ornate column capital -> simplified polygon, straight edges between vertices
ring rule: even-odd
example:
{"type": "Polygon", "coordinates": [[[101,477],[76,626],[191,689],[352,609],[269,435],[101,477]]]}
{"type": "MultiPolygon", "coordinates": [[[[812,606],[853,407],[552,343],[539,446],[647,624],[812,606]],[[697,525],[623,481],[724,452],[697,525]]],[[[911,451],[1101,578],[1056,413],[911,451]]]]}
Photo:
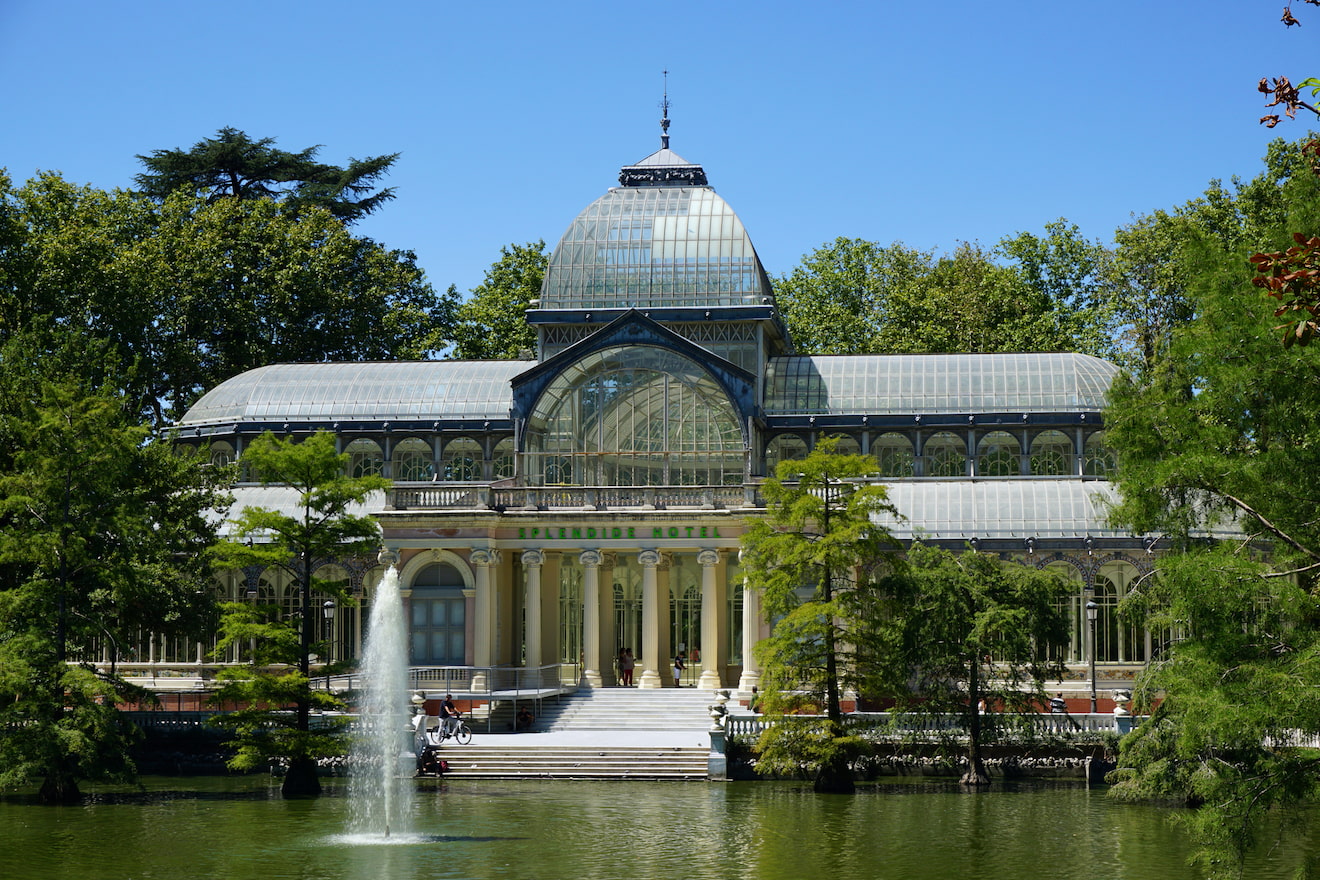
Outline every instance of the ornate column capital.
{"type": "Polygon", "coordinates": [[[697,557],[697,562],[704,567],[714,566],[718,564],[720,560],[720,555],[719,551],[711,549],[705,549],[698,552],[697,557]]]}
{"type": "Polygon", "coordinates": [[[602,554],[596,550],[585,550],[579,555],[579,563],[585,567],[599,567],[603,561],[602,554]]]}
{"type": "Polygon", "coordinates": [[[475,548],[470,552],[469,559],[470,563],[476,566],[489,566],[498,564],[499,560],[499,551],[485,548],[475,548]]]}
{"type": "Polygon", "coordinates": [[[651,568],[657,567],[661,564],[662,558],[660,552],[653,550],[643,550],[638,555],[638,563],[644,567],[651,568]]]}
{"type": "Polygon", "coordinates": [[[544,564],[545,560],[545,553],[537,549],[530,549],[524,551],[521,555],[521,561],[524,566],[539,566],[544,564]]]}

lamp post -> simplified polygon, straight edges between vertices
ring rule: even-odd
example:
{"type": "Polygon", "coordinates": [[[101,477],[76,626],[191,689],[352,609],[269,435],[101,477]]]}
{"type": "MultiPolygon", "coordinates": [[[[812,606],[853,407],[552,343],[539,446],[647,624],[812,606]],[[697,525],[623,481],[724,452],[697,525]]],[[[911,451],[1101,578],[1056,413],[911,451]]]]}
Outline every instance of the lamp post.
{"type": "Polygon", "coordinates": [[[326,681],[326,692],[330,693],[330,663],[333,659],[333,626],[336,608],[333,600],[326,599],[322,607],[327,642],[325,663],[326,681]]]}
{"type": "Polygon", "coordinates": [[[1089,649],[1090,701],[1090,712],[1094,715],[1097,711],[1096,670],[1096,626],[1098,614],[1098,605],[1092,600],[1086,603],[1085,609],[1089,630],[1089,649]]]}

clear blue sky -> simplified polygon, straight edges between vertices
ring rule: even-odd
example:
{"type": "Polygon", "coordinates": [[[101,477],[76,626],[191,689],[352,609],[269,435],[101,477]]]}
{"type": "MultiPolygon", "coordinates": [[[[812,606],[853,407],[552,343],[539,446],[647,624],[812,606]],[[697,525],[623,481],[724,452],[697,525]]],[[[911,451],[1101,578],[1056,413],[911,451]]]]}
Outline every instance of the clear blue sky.
{"type": "Polygon", "coordinates": [[[1211,178],[1254,175],[1271,136],[1300,137],[1306,121],[1267,131],[1255,122],[1265,111],[1253,85],[1262,75],[1319,76],[1320,10],[1298,3],[1303,28],[1283,29],[1280,0],[1182,2],[822,2],[598,3],[231,0],[218,4],[165,0],[0,0],[0,163],[19,182],[43,168],[101,188],[131,187],[139,153],[190,145],[228,125],[294,150],[321,143],[324,162],[400,151],[389,180],[399,197],[356,228],[390,246],[414,250],[435,287],[472,288],[505,244],[543,238],[552,247],[577,212],[615,182],[618,170],[657,149],[663,69],[669,69],[673,149],[706,168],[712,184],[742,217],[769,272],[786,272],[809,250],[840,235],[945,250],[966,239],[987,244],[1064,216],[1104,242],[1134,214],[1175,206],[1199,194],[1211,178]]]}

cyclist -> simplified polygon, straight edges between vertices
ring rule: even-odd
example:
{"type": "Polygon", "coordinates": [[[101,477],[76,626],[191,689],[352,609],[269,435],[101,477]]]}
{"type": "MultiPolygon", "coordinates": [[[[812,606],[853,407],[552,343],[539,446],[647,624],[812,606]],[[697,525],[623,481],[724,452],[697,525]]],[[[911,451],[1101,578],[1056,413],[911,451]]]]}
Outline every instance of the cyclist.
{"type": "Polygon", "coordinates": [[[456,708],[451,694],[447,694],[440,708],[440,713],[443,736],[453,736],[457,728],[462,715],[456,708]]]}

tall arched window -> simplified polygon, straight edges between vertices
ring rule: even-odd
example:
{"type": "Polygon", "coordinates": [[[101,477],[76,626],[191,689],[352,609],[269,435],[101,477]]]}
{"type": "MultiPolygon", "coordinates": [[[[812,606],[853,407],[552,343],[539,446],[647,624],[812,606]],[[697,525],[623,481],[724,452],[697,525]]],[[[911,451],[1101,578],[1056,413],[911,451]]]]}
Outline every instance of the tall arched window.
{"type": "Polygon", "coordinates": [[[774,475],[779,464],[785,461],[805,459],[808,451],[805,440],[796,434],[781,434],[771,440],[767,447],[766,456],[766,467],[767,475],[774,475]]]}
{"type": "Polygon", "coordinates": [[[741,485],[746,452],[739,413],[723,389],[703,366],[671,350],[639,345],[620,346],[589,354],[562,371],[544,390],[529,417],[526,444],[527,478],[532,482],[590,485],[741,485]]]}
{"type": "Polygon", "coordinates": [[[1119,619],[1116,608],[1118,603],[1133,587],[1139,576],[1138,570],[1130,563],[1122,561],[1112,561],[1102,566],[1096,577],[1096,603],[1101,606],[1097,626],[1098,633],[1104,631],[1107,635],[1097,637],[1097,659],[1129,663],[1141,663],[1146,661],[1149,647],[1145,629],[1139,624],[1129,623],[1119,619]],[[1102,594],[1106,598],[1103,603],[1100,598],[1102,594]]]}
{"type": "Polygon", "coordinates": [[[1085,659],[1084,628],[1086,623],[1083,611],[1084,578],[1081,571],[1074,565],[1062,561],[1050,562],[1046,567],[1047,571],[1058,576],[1072,586],[1072,590],[1059,604],[1059,610],[1064,611],[1070,623],[1070,635],[1068,644],[1063,651],[1063,660],[1075,662],[1085,659]]]}
{"type": "Polygon", "coordinates": [[[911,440],[904,435],[890,432],[881,435],[871,442],[871,451],[879,463],[879,472],[882,476],[903,478],[913,476],[915,459],[911,440]]]}
{"type": "Polygon", "coordinates": [[[1085,476],[1107,477],[1113,472],[1116,466],[1116,461],[1113,451],[1106,447],[1105,442],[1104,431],[1097,431],[1086,438],[1084,446],[1084,467],[1083,472],[1085,476]]]}
{"type": "Polygon", "coordinates": [[[583,569],[579,563],[573,561],[562,566],[559,589],[559,663],[577,666],[583,659],[583,627],[584,623],[583,590],[583,569]]]}
{"type": "Polygon", "coordinates": [[[481,479],[482,451],[481,445],[471,438],[459,437],[446,443],[442,456],[442,479],[446,481],[469,482],[481,479]]]}
{"type": "Polygon", "coordinates": [[[220,441],[211,444],[209,448],[210,458],[211,464],[218,466],[223,466],[231,464],[235,459],[235,453],[232,445],[224,441],[220,441]]]}
{"type": "Polygon", "coordinates": [[[370,439],[360,438],[350,442],[345,449],[349,457],[347,468],[347,473],[350,477],[379,476],[383,473],[384,457],[380,445],[370,439]]]}
{"type": "Polygon", "coordinates": [[[978,476],[1014,476],[1020,474],[1020,455],[1021,447],[1019,441],[1010,433],[1003,431],[993,431],[980,438],[978,445],[976,467],[978,476]]]}
{"type": "Polygon", "coordinates": [[[497,443],[493,451],[493,476],[495,480],[511,479],[515,474],[515,451],[513,438],[505,438],[497,443]]]}
{"type": "Polygon", "coordinates": [[[435,473],[430,444],[420,438],[412,437],[401,441],[394,446],[392,457],[394,479],[401,481],[431,481],[435,473]]]}
{"type": "Polygon", "coordinates": [[[423,568],[413,580],[409,602],[411,617],[411,663],[415,665],[463,665],[466,661],[465,627],[466,623],[466,601],[462,591],[465,584],[461,573],[448,563],[434,563],[423,568]]]}
{"type": "Polygon", "coordinates": [[[924,475],[931,477],[962,477],[967,475],[966,445],[961,438],[951,432],[939,432],[927,439],[923,447],[924,475]]]}
{"type": "Polygon", "coordinates": [[[1054,430],[1040,432],[1033,438],[1030,450],[1030,461],[1032,476],[1064,476],[1073,474],[1073,449],[1071,440],[1063,432],[1054,430]]]}

